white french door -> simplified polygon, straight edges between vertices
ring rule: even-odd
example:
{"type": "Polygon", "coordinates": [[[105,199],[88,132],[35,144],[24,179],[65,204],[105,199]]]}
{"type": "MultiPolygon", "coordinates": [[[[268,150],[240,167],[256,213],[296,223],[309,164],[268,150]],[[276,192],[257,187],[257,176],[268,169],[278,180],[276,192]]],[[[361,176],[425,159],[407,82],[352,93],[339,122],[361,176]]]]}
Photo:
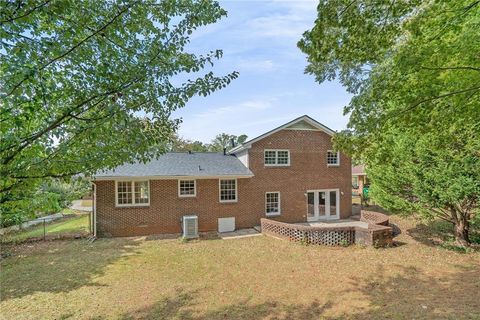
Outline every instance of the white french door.
{"type": "Polygon", "coordinates": [[[311,190],[307,191],[307,221],[313,221],[325,219],[338,219],[340,206],[339,205],[339,189],[329,189],[327,190],[311,190]]]}

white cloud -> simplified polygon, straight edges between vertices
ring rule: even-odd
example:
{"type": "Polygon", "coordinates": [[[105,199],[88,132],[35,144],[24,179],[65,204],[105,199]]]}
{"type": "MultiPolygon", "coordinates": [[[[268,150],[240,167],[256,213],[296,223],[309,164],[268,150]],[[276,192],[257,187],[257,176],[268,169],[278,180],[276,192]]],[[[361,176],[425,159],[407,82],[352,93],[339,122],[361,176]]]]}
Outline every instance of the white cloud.
{"type": "MultiPolygon", "coordinates": [[[[253,122],[252,119],[259,120],[259,117],[264,111],[274,107],[275,98],[259,98],[257,99],[252,99],[229,105],[211,108],[196,114],[187,114],[183,116],[185,125],[181,126],[179,131],[181,136],[187,137],[193,140],[199,140],[205,142],[209,142],[216,134],[224,132],[239,135],[245,133],[245,128],[251,126],[253,122]]],[[[271,118],[267,122],[273,121],[271,118]]]]}
{"type": "Polygon", "coordinates": [[[270,59],[266,60],[249,60],[243,59],[237,64],[238,70],[238,71],[242,72],[243,71],[264,72],[269,72],[274,71],[276,70],[278,66],[271,60],[270,59]]]}
{"type": "Polygon", "coordinates": [[[246,24],[247,29],[252,32],[250,36],[254,35],[262,37],[286,38],[298,40],[303,33],[305,31],[312,27],[316,14],[316,5],[319,4],[315,1],[281,1],[277,0],[269,3],[269,7],[273,10],[266,13],[262,16],[251,19],[246,24]]]}
{"type": "Polygon", "coordinates": [[[235,113],[241,112],[242,113],[256,111],[264,110],[272,107],[272,102],[276,99],[270,98],[267,99],[249,100],[239,103],[215,108],[211,108],[201,113],[196,114],[194,117],[201,118],[208,118],[212,121],[216,121],[215,117],[219,117],[230,116],[235,113]]]}

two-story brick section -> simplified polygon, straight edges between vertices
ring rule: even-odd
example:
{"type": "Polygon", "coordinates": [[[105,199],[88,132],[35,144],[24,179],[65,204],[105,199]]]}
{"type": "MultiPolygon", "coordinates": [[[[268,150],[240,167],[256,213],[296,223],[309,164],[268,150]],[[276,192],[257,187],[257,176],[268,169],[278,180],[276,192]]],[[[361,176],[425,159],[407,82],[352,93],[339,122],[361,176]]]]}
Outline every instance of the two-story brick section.
{"type": "Polygon", "coordinates": [[[259,226],[261,218],[266,217],[285,222],[301,222],[331,219],[343,219],[351,216],[351,160],[344,155],[333,151],[331,139],[334,132],[308,116],[302,116],[224,153],[168,153],[145,164],[125,164],[111,171],[97,174],[94,178],[95,189],[93,218],[95,234],[99,236],[130,236],[182,232],[182,217],[197,215],[199,231],[222,231],[259,226]]]}

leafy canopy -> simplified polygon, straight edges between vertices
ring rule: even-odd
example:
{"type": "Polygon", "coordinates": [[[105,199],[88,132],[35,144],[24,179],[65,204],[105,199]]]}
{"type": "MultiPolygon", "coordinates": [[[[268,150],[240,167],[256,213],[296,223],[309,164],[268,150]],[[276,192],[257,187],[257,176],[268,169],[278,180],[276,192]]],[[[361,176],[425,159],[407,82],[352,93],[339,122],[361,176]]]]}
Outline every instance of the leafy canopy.
{"type": "Polygon", "coordinates": [[[175,133],[167,147],[167,151],[185,152],[189,151],[196,152],[223,152],[224,148],[231,149],[232,140],[235,145],[243,144],[247,139],[247,135],[243,134],[239,136],[229,134],[225,133],[218,134],[210,143],[203,143],[200,141],[192,141],[181,137],[175,133]]]}
{"type": "Polygon", "coordinates": [[[244,143],[247,139],[247,135],[243,134],[239,136],[234,135],[225,133],[221,133],[217,135],[216,135],[209,146],[209,149],[212,151],[223,152],[224,148],[228,149],[226,150],[233,148],[232,143],[236,146],[244,143]]]}
{"type": "Polygon", "coordinates": [[[222,50],[214,50],[202,55],[187,52],[191,34],[199,27],[216,22],[227,14],[216,1],[202,0],[93,1],[47,0],[17,1],[0,0],[0,204],[28,199],[28,194],[33,194],[40,179],[47,177],[67,177],[81,172],[87,174],[103,169],[112,168],[124,162],[145,161],[162,153],[180,121],[171,117],[173,111],[184,106],[189,99],[196,95],[207,95],[227,85],[238,76],[236,72],[223,76],[217,76],[205,69],[222,56],[222,50]]]}
{"type": "Polygon", "coordinates": [[[194,75],[223,55],[219,49],[200,56],[185,51],[191,33],[198,27],[215,22],[227,13],[214,1],[166,1],[127,1],[109,2],[87,1],[33,1],[22,3],[3,1],[0,17],[1,25],[1,89],[2,103],[1,114],[0,175],[15,180],[36,177],[70,175],[79,172],[93,172],[98,169],[111,168],[125,161],[145,160],[159,153],[163,149],[151,147],[165,144],[166,140],[177,127],[179,121],[170,119],[172,111],[183,106],[193,95],[206,95],[225,86],[237,76],[236,72],[223,77],[215,77],[212,72],[194,75]],[[189,73],[195,78],[176,85],[189,73]]]}
{"type": "Polygon", "coordinates": [[[349,128],[336,137],[336,145],[367,165],[367,170],[372,182],[372,194],[378,202],[388,208],[408,212],[421,212],[428,216],[438,216],[453,223],[468,237],[468,226],[478,212],[480,193],[480,36],[480,1],[465,0],[435,1],[360,1],[322,0],[318,7],[318,17],[312,30],[305,32],[298,44],[301,50],[307,54],[309,63],[306,72],[314,75],[318,83],[336,78],[354,95],[344,112],[350,115],[349,128]]]}

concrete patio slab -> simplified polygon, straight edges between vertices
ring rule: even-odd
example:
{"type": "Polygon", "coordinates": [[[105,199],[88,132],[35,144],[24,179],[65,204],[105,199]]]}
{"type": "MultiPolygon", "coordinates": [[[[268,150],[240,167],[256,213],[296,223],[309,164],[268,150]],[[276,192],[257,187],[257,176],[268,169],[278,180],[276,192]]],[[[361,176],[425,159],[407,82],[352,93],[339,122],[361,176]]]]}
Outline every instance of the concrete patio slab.
{"type": "Polygon", "coordinates": [[[298,225],[302,225],[316,227],[353,227],[351,226],[359,227],[368,228],[368,223],[365,222],[352,219],[342,219],[342,220],[320,221],[301,223],[297,223],[298,225]]]}
{"type": "Polygon", "coordinates": [[[240,229],[232,232],[218,233],[218,236],[222,239],[226,240],[230,239],[234,239],[250,237],[256,236],[260,236],[263,235],[253,228],[250,228],[246,229],[240,229]]]}

